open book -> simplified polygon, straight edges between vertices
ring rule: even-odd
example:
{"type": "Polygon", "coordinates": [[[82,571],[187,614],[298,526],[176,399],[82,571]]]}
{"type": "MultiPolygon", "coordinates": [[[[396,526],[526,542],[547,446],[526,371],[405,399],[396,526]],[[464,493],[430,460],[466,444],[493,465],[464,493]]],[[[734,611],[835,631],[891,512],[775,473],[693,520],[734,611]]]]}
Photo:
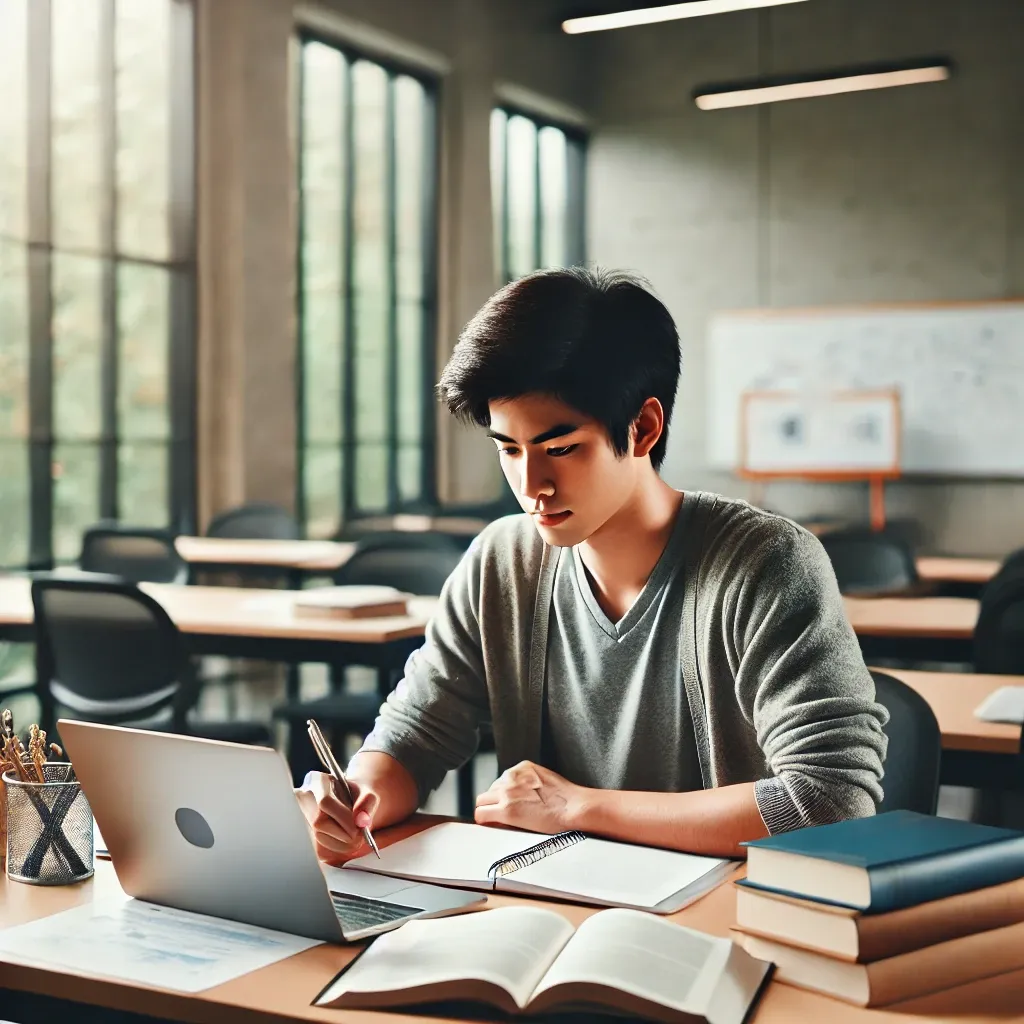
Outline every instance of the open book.
{"type": "Polygon", "coordinates": [[[296,592],[293,601],[293,611],[296,616],[323,616],[339,618],[357,618],[398,616],[407,614],[407,595],[393,587],[374,585],[345,585],[318,588],[296,592]]]}
{"type": "Polygon", "coordinates": [[[315,1000],[313,1005],[346,1008],[388,1008],[461,1000],[485,1003],[511,1014],[571,1010],[624,1013],[666,1022],[706,1021],[710,1024],[741,1024],[770,975],[772,965],[754,958],[728,940],[714,937],[639,912],[619,909],[597,912],[576,929],[559,913],[533,907],[508,907],[452,918],[415,921],[380,937],[342,971],[315,1000]]]}
{"type": "Polygon", "coordinates": [[[604,906],[628,907],[669,914],[704,895],[727,877],[736,865],[731,861],[596,839],[579,832],[566,832],[555,836],[456,822],[444,822],[382,849],[380,860],[371,854],[347,862],[346,869],[364,870],[419,881],[467,888],[550,897],[604,906]]]}

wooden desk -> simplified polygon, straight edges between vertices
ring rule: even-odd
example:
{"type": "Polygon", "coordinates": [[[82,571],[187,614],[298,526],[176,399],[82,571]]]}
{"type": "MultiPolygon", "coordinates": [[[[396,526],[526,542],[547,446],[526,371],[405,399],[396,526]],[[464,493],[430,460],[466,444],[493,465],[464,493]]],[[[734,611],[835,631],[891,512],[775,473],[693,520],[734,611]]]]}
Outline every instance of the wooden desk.
{"type": "Polygon", "coordinates": [[[908,660],[970,663],[973,658],[973,634],[979,611],[979,602],[970,598],[948,597],[928,597],[870,598],[844,597],[846,612],[867,659],[887,657],[903,658],[908,660]]]}
{"type": "MultiPolygon", "coordinates": [[[[32,1005],[25,992],[195,1024],[277,1024],[288,1021],[314,1021],[353,1024],[443,1024],[450,1019],[398,1012],[385,1014],[312,1008],[309,1004],[344,964],[350,961],[359,948],[323,945],[195,996],[94,977],[72,975],[53,969],[0,963],[0,1006],[7,1012],[18,1011],[20,998],[27,1009],[32,1005]]],[[[903,1003],[895,1009],[869,1011],[774,982],[770,984],[752,1018],[753,1024],[788,1024],[828,1020],[830,1024],[924,1024],[988,1024],[992,1022],[1024,1021],[1024,970],[903,1003]]],[[[110,863],[97,861],[95,878],[74,887],[42,888],[0,879],[0,928],[43,917],[117,891],[117,882],[110,863]]],[[[679,923],[724,937],[735,920],[735,891],[728,883],[672,917],[679,923]]],[[[559,911],[576,924],[594,912],[591,908],[491,895],[491,906],[532,903],[559,911]]]]}
{"type": "Polygon", "coordinates": [[[918,575],[924,581],[932,583],[945,583],[968,584],[981,586],[989,582],[999,569],[1001,563],[994,559],[978,559],[947,557],[920,557],[916,561],[918,575]]]}
{"type": "Polygon", "coordinates": [[[294,572],[307,573],[317,572],[332,573],[348,561],[355,549],[355,543],[318,540],[268,540],[180,536],[175,539],[176,549],[183,559],[199,570],[226,570],[244,568],[282,569],[294,572]]]}
{"type": "MultiPolygon", "coordinates": [[[[436,604],[436,598],[412,598],[408,616],[350,620],[321,617],[297,617],[292,611],[293,591],[246,588],[187,586],[171,584],[142,584],[142,589],[156,599],[187,638],[194,652],[285,661],[330,661],[339,644],[356,645],[362,648],[409,640],[419,641],[436,604]]],[[[0,638],[30,640],[34,631],[30,579],[13,576],[0,578],[0,638]]]]}
{"type": "Polygon", "coordinates": [[[993,675],[915,671],[886,668],[882,671],[905,682],[925,698],[935,714],[942,734],[943,751],[966,751],[989,754],[1017,755],[1021,742],[1021,726],[1017,725],[981,721],[974,716],[974,710],[992,693],[1003,686],[1024,685],[1024,676],[993,675]]]}

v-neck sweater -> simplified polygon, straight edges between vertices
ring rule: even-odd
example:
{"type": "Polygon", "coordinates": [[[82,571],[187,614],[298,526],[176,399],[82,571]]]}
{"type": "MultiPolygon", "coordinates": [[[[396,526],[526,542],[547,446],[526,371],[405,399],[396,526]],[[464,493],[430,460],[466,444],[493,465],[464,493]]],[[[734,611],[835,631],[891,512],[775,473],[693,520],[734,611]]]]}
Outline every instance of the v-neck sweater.
{"type": "MultiPolygon", "coordinates": [[[[753,781],[758,809],[770,834],[872,814],[881,799],[887,711],[874,700],[874,686],[846,615],[831,564],[817,539],[792,522],[738,500],[701,492],[687,492],[680,510],[677,566],[682,588],[681,620],[677,628],[678,670],[658,681],[680,716],[688,712],[703,789],[753,781]]],[[[515,515],[493,522],[477,537],[446,584],[422,645],[408,660],[403,679],[386,701],[362,749],[390,753],[412,773],[424,800],[450,770],[466,762],[477,749],[481,725],[491,724],[500,771],[526,760],[541,762],[546,678],[555,581],[562,551],[543,542],[529,516],[515,515]]],[[[621,759],[629,778],[637,761],[650,761],[646,789],[673,792],[672,759],[640,741],[649,725],[644,706],[629,710],[631,748],[621,759]]],[[[596,710],[582,697],[577,713],[582,721],[596,710]]],[[[594,750],[596,772],[603,753],[594,750]]]]}

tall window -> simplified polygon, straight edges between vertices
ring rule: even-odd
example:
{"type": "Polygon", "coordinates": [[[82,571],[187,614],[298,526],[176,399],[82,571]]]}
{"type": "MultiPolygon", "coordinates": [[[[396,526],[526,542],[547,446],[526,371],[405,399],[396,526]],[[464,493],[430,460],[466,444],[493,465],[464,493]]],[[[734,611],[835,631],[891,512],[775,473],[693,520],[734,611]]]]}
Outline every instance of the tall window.
{"type": "Polygon", "coordinates": [[[0,565],[46,564],[77,557],[82,529],[102,518],[188,529],[194,505],[193,25],[191,0],[1,0],[0,5],[0,565]]]}
{"type": "Polygon", "coordinates": [[[303,36],[298,45],[298,177],[300,192],[299,287],[299,511],[309,536],[324,536],[336,531],[342,519],[365,512],[410,510],[431,505],[434,489],[432,385],[435,307],[436,91],[432,82],[352,53],[320,39],[303,36]]]}
{"type": "Polygon", "coordinates": [[[499,283],[503,284],[538,269],[579,264],[584,260],[584,199],[585,137],[580,133],[507,108],[493,109],[491,119],[491,164],[494,258],[499,283]]]}

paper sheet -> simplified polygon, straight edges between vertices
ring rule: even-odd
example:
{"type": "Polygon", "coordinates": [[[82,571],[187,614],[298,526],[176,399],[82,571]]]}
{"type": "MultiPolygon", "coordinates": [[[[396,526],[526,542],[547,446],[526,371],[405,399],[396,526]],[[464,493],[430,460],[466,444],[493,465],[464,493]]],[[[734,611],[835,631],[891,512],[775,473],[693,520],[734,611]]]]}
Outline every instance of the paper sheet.
{"type": "Polygon", "coordinates": [[[1017,724],[1024,723],[1024,686],[1004,686],[991,693],[974,712],[976,718],[984,721],[1017,724]]]}
{"type": "Polygon", "coordinates": [[[192,993],[218,985],[320,944],[315,940],[135,900],[117,897],[98,901],[25,924],[0,931],[0,960],[110,977],[124,981],[192,993]]]}

